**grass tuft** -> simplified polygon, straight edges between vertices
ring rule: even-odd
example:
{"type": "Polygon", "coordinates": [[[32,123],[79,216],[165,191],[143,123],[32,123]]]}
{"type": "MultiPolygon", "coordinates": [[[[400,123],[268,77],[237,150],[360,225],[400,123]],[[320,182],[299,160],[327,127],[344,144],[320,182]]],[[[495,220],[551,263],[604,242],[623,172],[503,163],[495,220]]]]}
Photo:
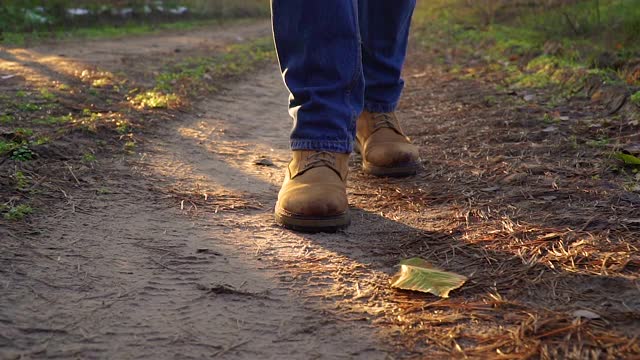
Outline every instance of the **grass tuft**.
{"type": "Polygon", "coordinates": [[[9,207],[6,211],[3,216],[6,220],[13,221],[18,221],[24,219],[28,215],[33,213],[32,207],[26,204],[21,204],[13,207],[9,207]]]}

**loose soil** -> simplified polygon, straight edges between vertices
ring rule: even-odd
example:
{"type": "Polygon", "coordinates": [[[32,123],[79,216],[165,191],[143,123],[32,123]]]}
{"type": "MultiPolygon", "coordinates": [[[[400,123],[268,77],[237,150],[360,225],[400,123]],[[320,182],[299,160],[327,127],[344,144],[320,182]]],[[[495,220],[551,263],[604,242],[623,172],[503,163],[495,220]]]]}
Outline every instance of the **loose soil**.
{"type": "MultiPolygon", "coordinates": [[[[44,180],[58,195],[22,225],[3,222],[0,267],[0,358],[381,358],[631,358],[640,356],[640,258],[637,253],[640,237],[640,195],[625,189],[626,179],[613,172],[602,150],[571,142],[571,134],[585,134],[601,109],[585,100],[576,99],[563,110],[571,120],[551,127],[542,122],[543,104],[520,101],[519,95],[497,89],[492,79],[466,80],[455,77],[420,49],[413,49],[406,70],[407,87],[399,112],[408,133],[420,147],[425,171],[409,179],[376,179],[362,173],[353,157],[349,189],[354,221],[348,230],[335,234],[298,234],[273,225],[272,210],[288,159],[288,135],[291,124],[286,112],[287,94],[274,62],[226,85],[223,90],[142,130],[135,154],[102,154],[94,167],[65,172],[66,183],[44,180]],[[419,256],[442,268],[469,276],[470,280],[449,299],[389,289],[389,279],[401,259],[419,256]]],[[[270,33],[266,22],[149,36],[3,50],[3,72],[19,72],[27,82],[37,82],[89,68],[125,73],[141,84],[150,84],[164,57],[184,57],[216,51],[230,44],[270,33]],[[8,56],[29,59],[8,66],[8,56]]],[[[627,128],[617,136],[638,136],[627,128]]]]}

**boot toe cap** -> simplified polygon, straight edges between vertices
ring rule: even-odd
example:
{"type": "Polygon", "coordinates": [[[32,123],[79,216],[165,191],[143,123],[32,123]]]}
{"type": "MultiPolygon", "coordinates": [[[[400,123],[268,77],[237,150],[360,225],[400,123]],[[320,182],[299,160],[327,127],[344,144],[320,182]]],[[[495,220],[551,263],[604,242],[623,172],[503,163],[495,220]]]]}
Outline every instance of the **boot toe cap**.
{"type": "Polygon", "coordinates": [[[382,143],[371,146],[365,154],[365,158],[367,162],[373,165],[381,167],[392,167],[404,164],[417,163],[419,158],[418,150],[413,144],[405,143],[392,142],[390,143],[382,143]]]}
{"type": "Polygon", "coordinates": [[[278,204],[279,208],[292,215],[303,217],[329,217],[344,214],[348,208],[348,202],[346,196],[341,189],[326,188],[323,186],[315,185],[312,190],[308,187],[293,189],[279,199],[278,204]]]}

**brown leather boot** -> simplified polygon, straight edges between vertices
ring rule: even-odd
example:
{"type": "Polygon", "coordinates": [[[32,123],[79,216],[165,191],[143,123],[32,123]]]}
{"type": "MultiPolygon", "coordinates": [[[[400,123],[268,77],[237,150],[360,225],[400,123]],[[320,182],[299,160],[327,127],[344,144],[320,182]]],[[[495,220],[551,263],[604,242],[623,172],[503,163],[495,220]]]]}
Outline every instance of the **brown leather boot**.
{"type": "Polygon", "coordinates": [[[420,167],[419,153],[418,149],[403,132],[395,113],[372,113],[365,110],[360,116],[357,122],[356,141],[356,151],[362,155],[362,166],[364,171],[375,176],[385,176],[396,177],[407,176],[416,174],[420,167]]]}
{"type": "Polygon", "coordinates": [[[350,224],[350,217],[346,189],[346,183],[348,171],[348,162],[349,154],[305,150],[301,151],[293,151],[293,158],[288,166],[285,179],[279,194],[275,210],[275,219],[278,224],[293,230],[308,232],[330,232],[345,228],[350,224]]]}

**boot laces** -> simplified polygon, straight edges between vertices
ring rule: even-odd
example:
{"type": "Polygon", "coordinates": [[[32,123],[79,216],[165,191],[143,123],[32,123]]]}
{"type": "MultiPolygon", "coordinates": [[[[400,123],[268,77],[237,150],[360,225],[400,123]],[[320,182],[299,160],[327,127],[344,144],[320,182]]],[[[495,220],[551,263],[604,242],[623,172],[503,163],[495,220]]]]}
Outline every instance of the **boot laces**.
{"type": "Polygon", "coordinates": [[[393,130],[399,133],[399,129],[397,124],[397,120],[389,113],[381,113],[373,115],[374,125],[372,130],[376,131],[383,128],[388,128],[393,130]]]}
{"type": "Polygon", "coordinates": [[[330,152],[324,151],[320,151],[312,154],[308,157],[304,168],[307,169],[323,166],[326,166],[331,168],[335,168],[336,164],[336,160],[335,155],[330,152]]]}

